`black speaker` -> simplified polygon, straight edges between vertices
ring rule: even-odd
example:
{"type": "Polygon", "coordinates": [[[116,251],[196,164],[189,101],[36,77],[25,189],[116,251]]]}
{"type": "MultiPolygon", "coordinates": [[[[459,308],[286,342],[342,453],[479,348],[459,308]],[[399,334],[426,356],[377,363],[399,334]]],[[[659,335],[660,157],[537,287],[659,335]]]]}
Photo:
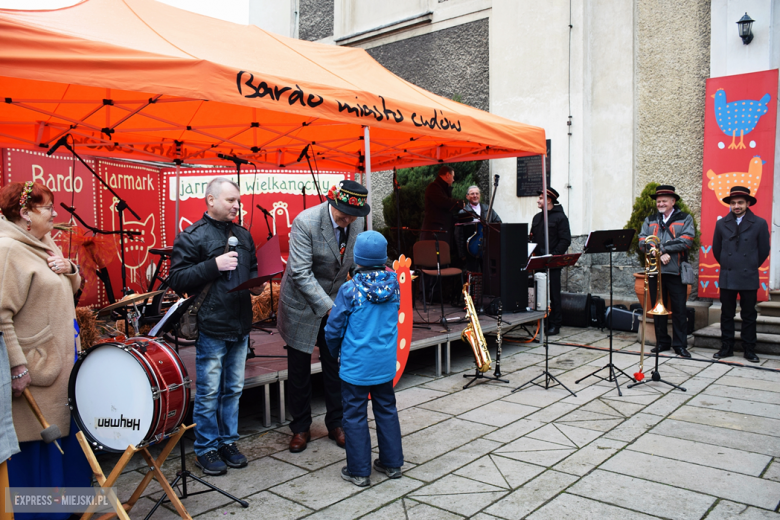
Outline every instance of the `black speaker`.
{"type": "Polygon", "coordinates": [[[483,272],[488,276],[483,276],[483,282],[485,286],[484,293],[501,298],[503,312],[518,312],[525,311],[528,304],[528,279],[525,267],[527,263],[528,224],[508,223],[501,223],[499,234],[497,229],[491,231],[488,237],[487,254],[484,260],[487,265],[483,266],[483,272]]]}

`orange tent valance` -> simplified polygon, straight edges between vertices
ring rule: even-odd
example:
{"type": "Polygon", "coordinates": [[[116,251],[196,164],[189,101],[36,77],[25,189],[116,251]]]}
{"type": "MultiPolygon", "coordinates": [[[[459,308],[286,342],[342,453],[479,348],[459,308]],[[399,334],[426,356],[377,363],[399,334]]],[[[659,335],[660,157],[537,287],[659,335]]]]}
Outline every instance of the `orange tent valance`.
{"type": "Polygon", "coordinates": [[[262,167],[299,167],[298,156],[308,144],[320,169],[358,172],[364,169],[363,127],[370,126],[372,170],[449,162],[544,154],[545,130],[499,117],[433,94],[399,78],[381,66],[363,50],[313,43],[279,36],[259,29],[205,17],[150,0],[87,0],[72,7],[48,11],[0,11],[0,147],[45,150],[66,132],[74,137],[79,154],[204,164],[224,162],[217,154],[237,155],[262,167]]]}

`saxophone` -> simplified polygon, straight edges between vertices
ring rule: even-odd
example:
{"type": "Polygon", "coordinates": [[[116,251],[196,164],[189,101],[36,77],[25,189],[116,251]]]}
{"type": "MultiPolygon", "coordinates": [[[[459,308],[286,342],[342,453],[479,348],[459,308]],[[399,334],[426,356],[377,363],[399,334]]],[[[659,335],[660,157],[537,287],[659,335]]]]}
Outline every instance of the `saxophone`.
{"type": "Polygon", "coordinates": [[[473,302],[468,292],[469,284],[467,281],[464,285],[462,290],[466,307],[467,316],[466,317],[469,322],[466,328],[462,331],[461,336],[462,340],[469,343],[474,353],[477,370],[482,373],[487,372],[490,368],[491,360],[478,318],[474,306],[473,302]]]}

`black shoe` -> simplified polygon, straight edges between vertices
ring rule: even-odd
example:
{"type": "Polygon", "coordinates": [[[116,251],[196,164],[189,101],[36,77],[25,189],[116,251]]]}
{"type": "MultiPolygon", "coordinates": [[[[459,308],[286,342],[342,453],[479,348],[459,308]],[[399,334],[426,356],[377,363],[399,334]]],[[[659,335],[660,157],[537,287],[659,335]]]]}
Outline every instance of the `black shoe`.
{"type": "Polygon", "coordinates": [[[675,347],[674,350],[676,354],[684,358],[691,358],[691,355],[685,347],[675,347]]]}
{"type": "Polygon", "coordinates": [[[560,332],[560,327],[558,326],[552,326],[548,328],[547,332],[548,336],[558,335],[560,332]]]}
{"type": "Polygon", "coordinates": [[[753,363],[757,363],[760,361],[756,354],[754,352],[750,351],[745,351],[744,354],[744,358],[753,363]]]}
{"type": "Polygon", "coordinates": [[[658,353],[672,350],[670,346],[662,346],[660,347],[655,347],[650,351],[653,353],[658,353]]]}
{"type": "Polygon", "coordinates": [[[236,443],[231,443],[220,447],[217,452],[226,465],[232,468],[242,468],[248,465],[248,459],[238,450],[236,443]]]}
{"type": "Polygon", "coordinates": [[[723,347],[720,351],[716,352],[713,356],[713,358],[717,360],[718,359],[727,358],[733,356],[733,351],[729,349],[723,349],[723,347]]]}
{"type": "Polygon", "coordinates": [[[212,450],[202,455],[197,457],[195,463],[199,468],[201,468],[204,474],[216,476],[225,474],[227,471],[227,465],[221,460],[217,450],[212,450]]]}
{"type": "Polygon", "coordinates": [[[367,487],[370,485],[370,481],[369,477],[360,476],[352,475],[348,470],[347,466],[344,466],[341,471],[341,475],[343,479],[354,484],[359,487],[367,487]]]}

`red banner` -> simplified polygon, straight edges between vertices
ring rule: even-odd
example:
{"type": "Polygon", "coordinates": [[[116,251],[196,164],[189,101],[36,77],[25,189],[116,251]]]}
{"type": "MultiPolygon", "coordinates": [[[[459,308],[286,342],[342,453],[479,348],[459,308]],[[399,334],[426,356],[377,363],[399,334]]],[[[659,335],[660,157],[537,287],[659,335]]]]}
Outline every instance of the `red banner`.
{"type": "MultiPolygon", "coordinates": [[[[165,230],[161,223],[160,198],[160,169],[143,165],[99,159],[97,170],[100,176],[141,219],[137,218],[127,208],[123,213],[123,227],[125,231],[136,232],[141,234],[125,238],[125,258],[127,287],[137,293],[148,292],[152,269],[159,258],[149,252],[150,249],[163,247],[165,242],[165,230]]],[[[120,231],[120,216],[116,205],[120,202],[106,187],[99,183],[96,198],[98,222],[97,227],[102,230],[114,233],[120,231]]],[[[117,299],[122,295],[122,263],[120,241],[117,234],[111,234],[113,244],[112,251],[113,259],[108,268],[113,291],[117,299]]],[[[107,300],[103,301],[104,294],[101,290],[98,303],[101,307],[108,304],[107,300]]]]}
{"type": "MultiPolygon", "coordinates": [[[[722,201],[734,186],[747,186],[759,202],[749,209],[770,223],[772,213],[774,164],[777,115],[778,69],[768,71],[725,77],[707,79],[702,187],[701,246],[699,254],[699,282],[698,293],[700,297],[719,298],[718,280],[720,267],[711,251],[716,221],[730,212],[729,205],[722,201]]],[[[769,258],[759,269],[760,286],[758,293],[758,301],[767,301],[769,292],[769,258]]]]}
{"type": "MultiPolygon", "coordinates": [[[[3,162],[3,185],[13,182],[25,182],[31,180],[46,185],[53,193],[56,213],[55,224],[68,224],[71,220],[71,215],[60,206],[61,203],[74,208],[80,218],[90,226],[97,226],[97,208],[94,189],[96,181],[87,168],[72,156],[59,154],[48,156],[43,152],[35,152],[18,149],[7,149],[2,152],[3,162]]],[[[102,289],[98,291],[97,278],[94,272],[94,266],[98,264],[102,266],[111,262],[111,239],[92,238],[80,225],[79,230],[73,233],[55,229],[52,236],[64,254],[81,266],[85,279],[80,305],[98,305],[98,294],[103,294],[102,289]],[[93,269],[84,269],[90,265],[93,269]]],[[[91,168],[95,168],[95,160],[85,159],[91,168]]]]}
{"type": "MultiPolygon", "coordinates": [[[[139,293],[148,291],[153,269],[159,259],[150,249],[172,246],[176,233],[176,170],[112,160],[84,158],[99,175],[141,218],[137,218],[127,209],[123,214],[125,231],[136,231],[141,234],[125,241],[125,259],[128,288],[139,293]]],[[[55,195],[56,224],[77,223],[59,204],[75,207],[76,214],[89,226],[110,233],[119,231],[118,200],[79,162],[69,155],[57,154],[50,157],[44,153],[17,149],[2,150],[3,183],[32,180],[47,185],[55,195]]],[[[320,204],[310,172],[304,171],[273,170],[241,173],[242,211],[245,225],[251,232],[258,248],[266,243],[269,233],[279,236],[283,257],[286,261],[292,220],[305,208],[320,204]],[[258,205],[269,212],[268,225],[258,205]]],[[[121,250],[118,234],[94,234],[78,223],[72,232],[57,230],[52,234],[65,255],[80,265],[85,282],[79,305],[99,308],[110,304],[105,289],[96,274],[96,269],[107,267],[114,294],[119,298],[122,287],[121,250]]],[[[206,184],[216,176],[224,176],[236,181],[236,171],[223,169],[181,169],[179,186],[180,202],[179,230],[183,229],[201,218],[206,208],[204,199],[206,184]]],[[[317,179],[324,196],[332,185],[346,177],[342,172],[320,172],[317,179]]]]}
{"type": "MultiPolygon", "coordinates": [[[[245,227],[251,231],[255,244],[259,248],[267,241],[269,232],[280,235],[282,254],[285,259],[288,251],[288,237],[293,219],[304,209],[319,204],[319,198],[311,174],[303,171],[275,170],[261,170],[256,173],[243,171],[240,178],[241,196],[241,209],[245,227]],[[258,205],[272,215],[266,220],[258,205]]],[[[167,245],[172,245],[177,225],[180,231],[201,218],[206,209],[204,200],[206,184],[215,177],[223,176],[237,182],[236,172],[222,169],[181,170],[179,184],[179,223],[175,224],[176,186],[176,169],[167,169],[162,171],[164,182],[163,214],[166,228],[167,245]]],[[[317,178],[324,198],[329,188],[345,178],[352,179],[351,175],[338,172],[321,172],[317,178]]]]}

